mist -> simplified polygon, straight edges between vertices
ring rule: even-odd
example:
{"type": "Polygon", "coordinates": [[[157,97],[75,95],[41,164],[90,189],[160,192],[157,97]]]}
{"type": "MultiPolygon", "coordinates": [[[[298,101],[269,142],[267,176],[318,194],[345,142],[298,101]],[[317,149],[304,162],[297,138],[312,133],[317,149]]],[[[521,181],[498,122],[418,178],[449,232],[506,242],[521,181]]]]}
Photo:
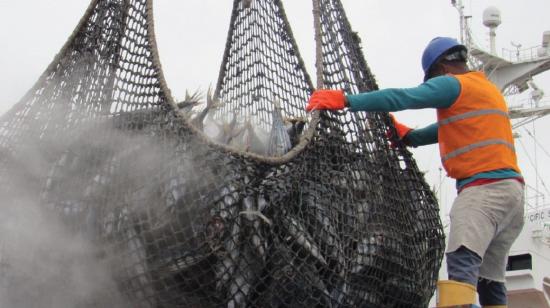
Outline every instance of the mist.
{"type": "MultiPolygon", "coordinates": [[[[110,172],[129,172],[113,165],[113,155],[138,144],[141,151],[135,159],[133,167],[146,166],[163,155],[159,146],[151,142],[149,138],[125,132],[112,125],[112,119],[80,122],[78,127],[64,130],[60,129],[49,136],[36,137],[44,130],[43,123],[35,122],[29,130],[18,135],[18,143],[5,137],[4,142],[10,144],[2,150],[4,166],[0,179],[5,184],[0,193],[0,307],[19,308],[46,307],[135,307],[122,294],[115,275],[116,269],[125,264],[120,262],[120,256],[112,252],[103,240],[105,230],[100,230],[105,221],[104,214],[113,209],[112,205],[105,201],[113,179],[110,172]]],[[[131,170],[135,173],[144,173],[150,170],[131,170]]],[[[51,118],[62,119],[52,114],[51,118]]]]}
{"type": "Polygon", "coordinates": [[[24,308],[29,307],[79,307],[92,305],[107,307],[124,307],[121,297],[113,291],[116,287],[110,273],[107,258],[100,258],[98,247],[80,234],[72,232],[63,224],[58,215],[42,208],[39,204],[20,198],[17,202],[1,205],[0,210],[0,231],[1,235],[0,258],[0,307],[24,308]]]}

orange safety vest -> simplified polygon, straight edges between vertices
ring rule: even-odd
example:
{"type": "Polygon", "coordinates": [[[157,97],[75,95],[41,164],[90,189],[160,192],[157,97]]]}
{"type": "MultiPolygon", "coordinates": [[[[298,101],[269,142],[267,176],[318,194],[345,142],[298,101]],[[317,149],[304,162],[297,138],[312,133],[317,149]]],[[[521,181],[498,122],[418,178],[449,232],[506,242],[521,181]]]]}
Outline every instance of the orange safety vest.
{"type": "Polygon", "coordinates": [[[470,177],[478,173],[502,169],[512,169],[519,173],[512,132],[508,111],[504,98],[497,87],[487,79],[483,72],[471,72],[465,74],[455,75],[461,86],[460,94],[451,107],[437,110],[438,120],[438,139],[442,163],[449,176],[456,179],[462,179],[470,177]]]}

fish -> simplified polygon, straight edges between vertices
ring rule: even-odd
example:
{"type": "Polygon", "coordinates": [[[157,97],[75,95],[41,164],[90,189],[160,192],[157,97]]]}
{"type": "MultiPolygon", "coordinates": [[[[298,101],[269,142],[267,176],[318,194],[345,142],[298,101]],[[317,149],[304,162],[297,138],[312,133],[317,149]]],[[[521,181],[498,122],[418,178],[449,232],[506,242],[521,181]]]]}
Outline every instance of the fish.
{"type": "Polygon", "coordinates": [[[229,184],[221,189],[220,193],[215,202],[215,205],[212,209],[210,213],[212,217],[219,217],[223,220],[228,220],[235,216],[237,208],[236,204],[239,202],[240,198],[237,189],[233,184],[229,184]]]}
{"type": "Polygon", "coordinates": [[[231,140],[230,145],[242,151],[255,153],[261,155],[266,155],[267,150],[267,146],[265,141],[260,138],[256,132],[261,128],[253,126],[251,119],[249,117],[245,119],[244,125],[241,129],[237,130],[236,136],[231,140]]]}
{"type": "Polygon", "coordinates": [[[238,118],[236,113],[233,113],[231,120],[231,121],[223,123],[220,134],[216,139],[217,139],[217,141],[223,144],[230,144],[234,137],[239,134],[239,130],[235,129],[237,128],[237,118],[238,118]]]}
{"type": "Polygon", "coordinates": [[[223,290],[232,279],[240,257],[240,248],[242,234],[241,225],[241,220],[240,216],[236,216],[231,223],[231,230],[224,240],[223,247],[222,261],[217,264],[216,271],[216,289],[223,290]]]}
{"type": "Polygon", "coordinates": [[[256,205],[255,200],[254,196],[248,195],[250,196],[245,196],[242,201],[243,208],[242,209],[241,213],[247,220],[252,221],[255,219],[255,216],[250,212],[257,211],[257,203],[256,205]]]}
{"type": "Polygon", "coordinates": [[[205,118],[209,115],[211,111],[222,106],[221,102],[218,99],[213,96],[211,87],[209,87],[207,92],[206,99],[206,105],[203,110],[192,119],[191,122],[198,130],[203,131],[204,131],[204,124],[205,118]]]}
{"type": "Polygon", "coordinates": [[[186,270],[206,260],[209,255],[204,253],[196,252],[189,252],[169,251],[164,253],[161,258],[157,261],[159,265],[157,267],[155,271],[158,274],[167,277],[172,274],[176,274],[186,270]]]}
{"type": "Polygon", "coordinates": [[[114,173],[116,169],[114,165],[115,161],[116,160],[112,160],[108,165],[103,167],[100,171],[103,171],[95,175],[91,181],[91,183],[85,188],[84,193],[84,198],[89,198],[96,197],[100,195],[100,189],[109,186],[113,181],[114,173]]]}
{"type": "Polygon", "coordinates": [[[381,303],[386,303],[377,291],[372,289],[372,285],[379,282],[368,280],[363,277],[356,279],[359,281],[354,281],[350,288],[346,298],[346,307],[381,307],[385,306],[381,303]]]}
{"type": "Polygon", "coordinates": [[[168,180],[164,185],[165,194],[165,207],[170,208],[175,207],[182,199],[186,197],[189,189],[188,184],[189,186],[188,180],[185,176],[181,175],[173,175],[173,177],[168,180]]]}
{"type": "Polygon", "coordinates": [[[147,253],[142,239],[134,227],[129,226],[125,226],[125,231],[123,232],[123,236],[126,243],[126,250],[125,256],[126,268],[130,267],[133,271],[129,274],[135,277],[135,282],[140,285],[143,289],[147,290],[148,294],[154,293],[151,289],[153,284],[150,275],[149,276],[150,271],[147,264],[147,253]]]}
{"type": "Polygon", "coordinates": [[[267,144],[265,140],[267,140],[268,133],[259,126],[254,126],[250,121],[248,127],[247,125],[249,147],[248,150],[250,152],[261,155],[267,155],[267,144]]]}
{"type": "Polygon", "coordinates": [[[317,267],[306,259],[297,259],[295,253],[290,248],[278,241],[274,241],[270,248],[269,259],[270,279],[264,281],[267,285],[265,289],[258,297],[258,302],[255,302],[255,307],[331,307],[330,302],[330,295],[317,267]]]}
{"type": "Polygon", "coordinates": [[[246,307],[250,297],[253,285],[258,276],[255,272],[256,263],[253,256],[247,248],[247,246],[243,246],[241,256],[238,261],[236,270],[229,284],[229,299],[227,307],[230,308],[246,307]]]}
{"type": "Polygon", "coordinates": [[[243,8],[247,8],[246,9],[250,8],[251,5],[253,0],[242,0],[242,2],[243,8]]]}
{"type": "Polygon", "coordinates": [[[59,184],[58,182],[63,180],[63,175],[66,170],[79,163],[79,157],[73,152],[69,149],[62,152],[60,157],[53,165],[50,169],[48,173],[44,189],[40,196],[44,200],[48,200],[56,195],[57,192],[55,191],[59,184]]]}
{"type": "Polygon", "coordinates": [[[264,196],[260,195],[258,198],[257,203],[258,211],[263,212],[268,208],[269,204],[264,196]]]}
{"type": "Polygon", "coordinates": [[[248,151],[256,154],[263,155],[267,155],[267,145],[266,141],[267,139],[268,133],[259,126],[253,125],[251,120],[247,122],[246,126],[248,147],[248,151]]]}
{"type": "Polygon", "coordinates": [[[295,147],[300,141],[300,137],[303,132],[304,126],[305,128],[306,121],[303,117],[299,117],[297,118],[286,118],[284,119],[285,127],[289,136],[291,144],[291,147],[295,147]]]}
{"type": "Polygon", "coordinates": [[[249,120],[247,119],[242,127],[236,128],[231,139],[228,144],[232,147],[242,151],[248,151],[250,147],[249,142],[250,144],[248,133],[248,126],[249,120]]]}
{"type": "Polygon", "coordinates": [[[216,118],[213,116],[207,116],[202,123],[202,132],[209,138],[214,141],[222,143],[221,142],[221,137],[223,130],[223,123],[221,118],[216,118]]]}
{"type": "MultiPolygon", "coordinates": [[[[242,202],[242,210],[239,214],[241,215],[249,222],[247,227],[252,230],[248,232],[250,237],[250,242],[257,253],[265,262],[267,246],[267,241],[263,238],[262,225],[264,223],[272,227],[272,221],[263,214],[260,210],[258,201],[266,199],[253,196],[246,196],[242,202]]],[[[262,209],[266,206],[262,204],[262,209]]]]}
{"type": "Polygon", "coordinates": [[[320,184],[307,182],[309,183],[304,184],[304,189],[307,193],[304,199],[307,206],[306,211],[311,223],[315,226],[314,238],[320,246],[323,251],[327,251],[327,257],[330,257],[334,261],[332,264],[334,271],[341,275],[341,271],[345,268],[346,263],[344,258],[345,254],[344,248],[345,244],[338,232],[337,225],[337,217],[333,217],[341,211],[338,209],[334,210],[334,205],[323,198],[327,189],[320,184]]]}
{"type": "Polygon", "coordinates": [[[282,115],[280,104],[277,100],[273,102],[272,121],[272,125],[268,141],[268,145],[267,154],[270,156],[281,156],[287,153],[292,147],[290,137],[284,125],[282,115]]]}
{"type": "Polygon", "coordinates": [[[254,224],[254,230],[256,230],[256,232],[251,235],[251,241],[252,245],[255,249],[259,256],[265,261],[267,247],[267,243],[262,237],[260,233],[260,221],[256,221],[252,224],[254,224]]]}
{"type": "Polygon", "coordinates": [[[346,300],[348,296],[348,292],[349,286],[344,280],[338,287],[334,288],[330,294],[330,297],[332,301],[332,305],[331,306],[335,308],[342,307],[342,306],[346,307],[346,300]]]}
{"type": "Polygon", "coordinates": [[[263,212],[268,208],[269,204],[266,200],[262,195],[261,195],[257,197],[254,210],[246,211],[241,212],[241,214],[248,215],[250,218],[252,215],[253,221],[257,221],[261,220],[264,223],[270,226],[274,225],[273,224],[272,220],[265,216],[263,212]]]}
{"type": "Polygon", "coordinates": [[[304,225],[295,218],[291,216],[285,216],[283,219],[283,227],[285,227],[289,235],[286,240],[297,244],[301,247],[322,264],[326,266],[328,264],[325,257],[321,253],[319,248],[314,241],[304,225]]]}
{"type": "Polygon", "coordinates": [[[374,260],[373,256],[376,251],[376,247],[373,246],[376,242],[376,239],[373,235],[369,238],[362,238],[357,245],[354,259],[352,260],[352,264],[351,273],[356,274],[360,273],[365,268],[373,265],[374,260]]]}
{"type": "Polygon", "coordinates": [[[201,96],[202,98],[202,93],[199,88],[196,91],[191,94],[186,90],[185,95],[185,97],[183,101],[176,103],[177,107],[182,111],[187,118],[191,117],[193,108],[200,104],[201,96]]]}

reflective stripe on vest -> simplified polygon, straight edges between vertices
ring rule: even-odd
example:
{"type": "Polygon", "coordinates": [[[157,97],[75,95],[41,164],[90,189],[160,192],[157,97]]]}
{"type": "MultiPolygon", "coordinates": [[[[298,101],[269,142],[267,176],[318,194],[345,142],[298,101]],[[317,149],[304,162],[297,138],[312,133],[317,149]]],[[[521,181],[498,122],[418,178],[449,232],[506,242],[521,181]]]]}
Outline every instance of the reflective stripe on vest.
{"type": "Polygon", "coordinates": [[[509,117],[508,113],[498,109],[484,109],[482,110],[477,110],[469,112],[468,112],[447,118],[438,122],[438,125],[445,125],[457,121],[478,116],[494,114],[502,115],[503,116],[509,118],[509,117]]]}
{"type": "Polygon", "coordinates": [[[504,140],[498,139],[492,139],[480,142],[471,144],[467,146],[463,147],[449,153],[443,157],[442,156],[442,161],[444,162],[448,160],[457,156],[478,148],[490,145],[494,145],[499,144],[504,145],[511,149],[511,150],[515,152],[515,148],[514,145],[504,140]]]}

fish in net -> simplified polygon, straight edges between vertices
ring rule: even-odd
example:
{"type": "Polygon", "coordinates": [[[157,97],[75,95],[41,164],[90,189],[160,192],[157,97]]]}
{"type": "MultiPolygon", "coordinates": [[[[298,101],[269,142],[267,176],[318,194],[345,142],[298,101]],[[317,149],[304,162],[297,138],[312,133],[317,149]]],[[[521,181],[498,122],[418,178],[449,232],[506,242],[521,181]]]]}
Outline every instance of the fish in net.
{"type": "MultiPolygon", "coordinates": [[[[82,269],[91,258],[106,273],[106,283],[72,299],[82,306],[184,307],[425,307],[433,294],[444,247],[443,232],[435,198],[409,152],[403,146],[391,147],[385,132],[393,128],[386,113],[317,112],[306,115],[304,107],[313,88],[280,0],[235,0],[217,85],[203,97],[193,92],[180,102],[174,101],[164,79],[156,50],[151,0],[94,0],[65,46],[28,94],[0,119],[0,185],[4,211],[32,203],[69,235],[85,242],[87,249],[52,258],[62,270],[70,264],[82,269]]],[[[345,89],[348,94],[374,90],[378,87],[365,61],[358,35],[352,30],[340,0],[318,0],[324,87],[345,89]]],[[[60,245],[45,245],[38,250],[21,243],[17,234],[9,233],[3,237],[2,256],[6,293],[32,280],[32,265],[59,254],[60,245]],[[26,263],[10,266],[20,253],[29,254],[26,263]]],[[[52,275],[47,283],[33,283],[51,303],[55,295],[69,293],[75,282],[62,273],[52,275]]],[[[25,299],[31,307],[37,296],[25,299]]]]}

